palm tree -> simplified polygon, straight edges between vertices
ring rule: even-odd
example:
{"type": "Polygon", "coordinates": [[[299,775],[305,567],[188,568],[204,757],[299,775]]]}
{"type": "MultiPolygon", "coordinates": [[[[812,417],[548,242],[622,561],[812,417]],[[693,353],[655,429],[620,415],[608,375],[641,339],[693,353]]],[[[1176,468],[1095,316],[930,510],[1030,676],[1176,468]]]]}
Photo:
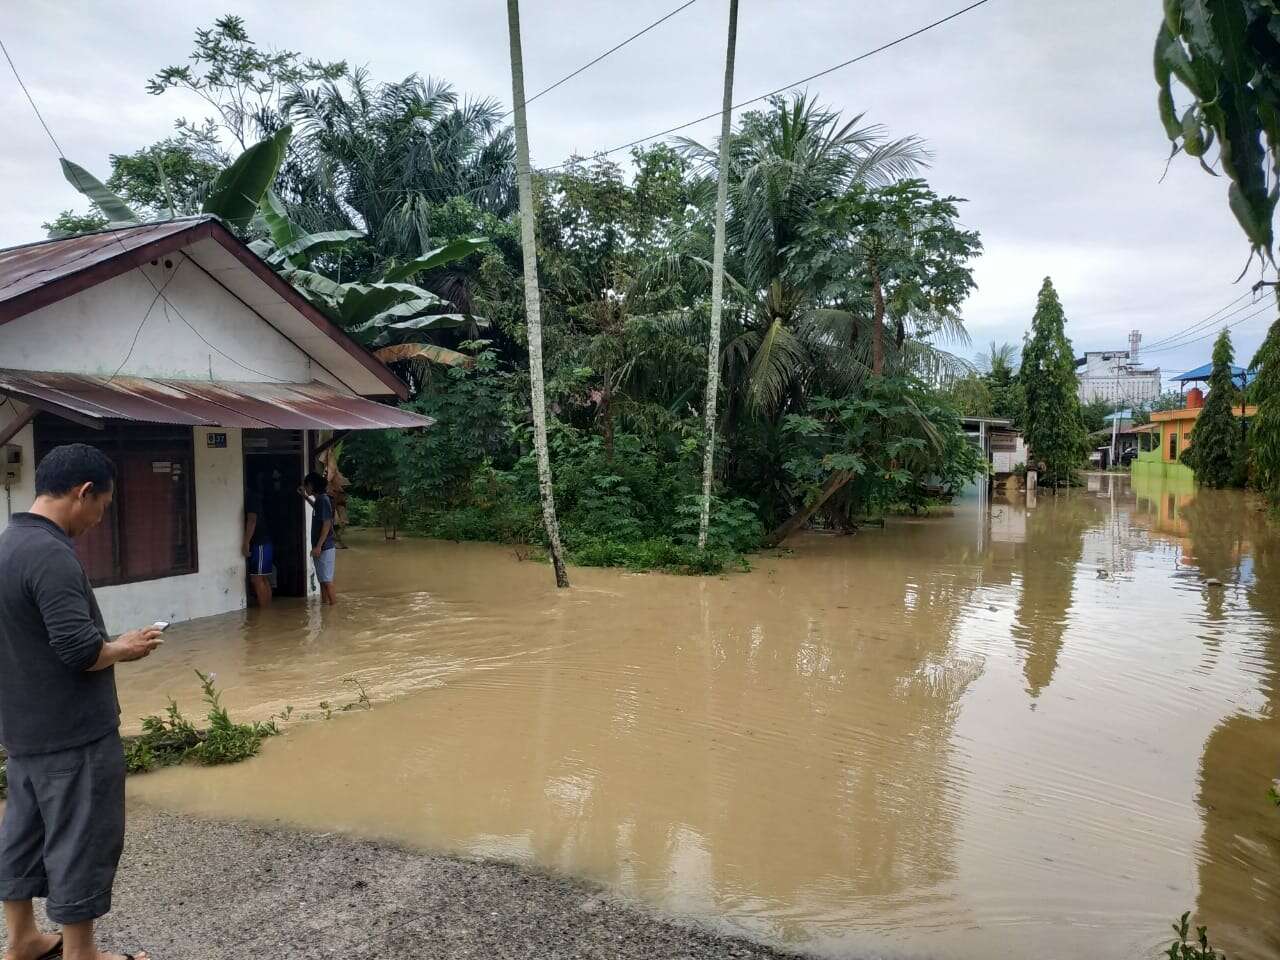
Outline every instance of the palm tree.
{"type": "Polygon", "coordinates": [[[546,406],[542,351],[542,335],[535,238],[535,227],[526,115],[519,10],[519,0],[507,0],[516,144],[516,164],[523,261],[534,438],[544,521],[557,587],[566,589],[569,585],[559,534],[547,441],[546,406]]]}
{"type": "MultiPolygon", "coordinates": [[[[814,372],[830,386],[847,388],[862,378],[868,365],[860,334],[870,325],[847,309],[834,309],[825,292],[825,280],[796,259],[795,252],[818,205],[843,195],[855,186],[881,187],[920,170],[930,158],[918,137],[889,139],[881,125],[863,123],[862,113],[847,121],[801,94],[791,99],[773,98],[769,111],[747,114],[727,143],[730,168],[728,233],[731,256],[727,269],[730,285],[744,302],[740,328],[726,340],[723,357],[726,378],[741,376],[740,395],[748,408],[775,413],[788,397],[803,393],[814,372]]],[[[684,153],[710,170],[719,153],[694,141],[682,141],[684,153]]],[[[734,415],[732,398],[727,416],[734,415]]]]}
{"type": "MultiPolygon", "coordinates": [[[[715,215],[710,324],[705,409],[705,442],[702,498],[698,539],[699,550],[705,551],[708,538],[713,475],[723,296],[726,235],[726,214],[729,172],[729,154],[723,149],[718,159],[718,182],[715,215]]],[[[733,79],[736,43],[738,0],[730,0],[728,36],[722,111],[721,146],[730,143],[732,116],[733,79]]]]}
{"type": "Polygon", "coordinates": [[[995,378],[1002,378],[1007,379],[1016,374],[1019,362],[1019,349],[1015,344],[1008,342],[998,343],[992,340],[987,349],[975,355],[974,360],[976,366],[979,371],[995,378]]]}
{"type": "Polygon", "coordinates": [[[304,224],[308,229],[342,227],[364,229],[381,258],[413,258],[435,244],[430,220],[433,209],[454,197],[462,197],[501,217],[514,209],[514,142],[511,128],[503,125],[501,105],[493,100],[459,102],[457,93],[448,83],[411,76],[395,83],[372,84],[366,71],[356,70],[344,81],[333,79],[316,86],[295,88],[284,100],[283,109],[296,125],[306,175],[298,178],[303,195],[291,199],[314,219],[304,224]]]}

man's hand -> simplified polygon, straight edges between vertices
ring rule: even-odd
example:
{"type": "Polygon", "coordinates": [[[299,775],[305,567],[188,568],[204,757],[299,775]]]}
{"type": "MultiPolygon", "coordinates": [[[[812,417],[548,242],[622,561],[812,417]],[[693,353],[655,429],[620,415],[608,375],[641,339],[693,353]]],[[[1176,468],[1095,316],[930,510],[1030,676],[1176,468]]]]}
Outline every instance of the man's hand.
{"type": "Polygon", "coordinates": [[[317,546],[312,549],[311,554],[312,558],[320,558],[322,553],[321,547],[317,546]]]}
{"type": "Polygon", "coordinates": [[[129,662],[139,660],[149,655],[162,643],[162,631],[154,627],[148,627],[128,632],[103,644],[97,660],[88,670],[93,671],[101,670],[120,662],[129,662]]]}
{"type": "Polygon", "coordinates": [[[248,558],[251,554],[251,551],[249,542],[247,540],[242,542],[241,556],[248,558]]]}
{"type": "Polygon", "coordinates": [[[127,662],[141,659],[147,656],[157,648],[162,642],[162,631],[154,627],[148,627],[122,634],[112,643],[119,647],[120,654],[116,662],[127,662]]]}

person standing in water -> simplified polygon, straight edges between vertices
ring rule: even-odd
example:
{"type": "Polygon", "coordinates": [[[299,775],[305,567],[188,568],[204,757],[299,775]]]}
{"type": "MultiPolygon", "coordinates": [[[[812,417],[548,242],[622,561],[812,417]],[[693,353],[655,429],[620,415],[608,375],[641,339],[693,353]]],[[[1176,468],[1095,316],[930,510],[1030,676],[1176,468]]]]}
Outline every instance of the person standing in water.
{"type": "Polygon", "coordinates": [[[336,540],[334,532],[334,521],[335,513],[333,503],[327,492],[327,480],[318,472],[311,472],[305,477],[303,493],[313,509],[310,542],[314,568],[321,589],[322,599],[325,604],[332,605],[336,603],[334,580],[336,560],[336,540]]]}
{"type": "Polygon", "coordinates": [[[115,876],[125,837],[125,757],[118,729],[120,712],[113,665],[145,658],[162,643],[160,627],[137,629],[112,640],[72,540],[99,524],[114,495],[114,468],[102,451],[80,443],[53,448],[41,461],[35,473],[36,498],[29,513],[16,513],[0,537],[0,742],[7,752],[8,795],[0,830],[0,887],[10,960],[117,960],[136,956],[100,953],[94,943],[94,921],[110,911],[115,876]],[[32,898],[45,898],[48,918],[62,926],[63,936],[41,933],[34,916],[32,898]]]}
{"type": "Polygon", "coordinates": [[[242,554],[247,557],[247,567],[250,583],[258,606],[262,608],[269,606],[272,598],[270,578],[273,568],[273,544],[267,517],[265,513],[263,490],[265,479],[260,473],[245,493],[245,522],[242,541],[242,554]]]}

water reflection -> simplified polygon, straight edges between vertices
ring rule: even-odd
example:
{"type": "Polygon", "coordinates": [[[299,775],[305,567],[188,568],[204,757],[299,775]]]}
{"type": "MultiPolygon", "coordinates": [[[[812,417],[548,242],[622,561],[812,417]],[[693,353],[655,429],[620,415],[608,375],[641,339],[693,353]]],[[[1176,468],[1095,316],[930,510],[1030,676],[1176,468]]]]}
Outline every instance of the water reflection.
{"type": "Polygon", "coordinates": [[[345,677],[358,677],[378,706],[295,728],[249,764],[218,770],[175,770],[130,781],[133,797],[199,812],[289,821],[523,862],[597,879],[628,895],[772,940],[836,955],[891,952],[964,957],[1007,955],[1132,957],[1155,954],[1171,918],[1194,905],[1235,957],[1269,956],[1280,910],[1279,816],[1261,801],[1276,768],[1280,540],[1233,495],[1207,497],[1162,490],[1137,490],[1106,476],[1084,491],[1042,495],[1031,510],[1014,495],[958,504],[952,517],[898,520],[851,538],[808,537],[790,554],[758,558],[754,572],[709,580],[577,570],[572,592],[550,590],[546,570],[494,547],[360,540],[342,557],[348,603],[321,614],[300,606],[176,627],[164,653],[126,678],[127,716],[162,707],[167,692],[191,700],[191,666],[219,669],[229,705],[248,716],[343,699],[345,677]]]}

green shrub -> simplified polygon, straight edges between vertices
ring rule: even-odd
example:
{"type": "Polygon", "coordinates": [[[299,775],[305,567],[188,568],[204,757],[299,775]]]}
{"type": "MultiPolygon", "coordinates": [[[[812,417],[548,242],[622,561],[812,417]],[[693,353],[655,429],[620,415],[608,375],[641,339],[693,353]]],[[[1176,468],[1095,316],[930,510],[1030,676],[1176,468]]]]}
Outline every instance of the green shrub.
{"type": "Polygon", "coordinates": [[[1188,942],[1189,928],[1189,910],[1181,916],[1180,920],[1172,925],[1179,939],[1169,946],[1166,956],[1171,960],[1226,960],[1225,953],[1220,954],[1210,945],[1206,926],[1196,927],[1196,942],[1188,942]]]}
{"type": "Polygon", "coordinates": [[[274,722],[244,724],[234,723],[220,701],[220,693],[214,685],[214,675],[197,671],[207,708],[208,729],[200,730],[182,714],[176,702],[171,699],[164,716],[153,715],[143,718],[141,735],[126,740],[125,749],[126,766],[129,773],[147,772],[158,767],[175,765],[190,760],[207,766],[239,762],[257,754],[264,739],[278,734],[279,730],[274,722]]]}
{"type": "Polygon", "coordinates": [[[348,496],[346,505],[348,518],[348,525],[352,527],[370,527],[378,525],[375,513],[376,506],[375,501],[357,496],[348,496]]]}

